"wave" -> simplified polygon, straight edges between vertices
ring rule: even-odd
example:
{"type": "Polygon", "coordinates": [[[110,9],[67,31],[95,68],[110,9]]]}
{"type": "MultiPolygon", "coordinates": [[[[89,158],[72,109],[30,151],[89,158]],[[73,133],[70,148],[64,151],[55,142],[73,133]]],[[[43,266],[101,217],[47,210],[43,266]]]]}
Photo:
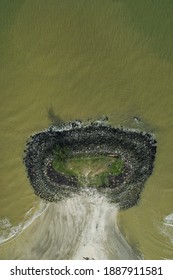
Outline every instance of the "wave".
{"type": "Polygon", "coordinates": [[[171,243],[172,245],[173,243],[173,213],[170,213],[170,214],[166,216],[163,220],[161,227],[160,225],[160,230],[163,235],[166,236],[171,243]]]}
{"type": "Polygon", "coordinates": [[[48,205],[48,204],[43,201],[42,200],[36,210],[35,208],[37,207],[33,207],[28,211],[26,213],[23,221],[17,225],[12,225],[9,218],[5,217],[1,219],[0,220],[0,245],[8,241],[13,238],[14,238],[21,234],[24,230],[32,224],[32,222],[36,219],[47,209],[48,205]]]}

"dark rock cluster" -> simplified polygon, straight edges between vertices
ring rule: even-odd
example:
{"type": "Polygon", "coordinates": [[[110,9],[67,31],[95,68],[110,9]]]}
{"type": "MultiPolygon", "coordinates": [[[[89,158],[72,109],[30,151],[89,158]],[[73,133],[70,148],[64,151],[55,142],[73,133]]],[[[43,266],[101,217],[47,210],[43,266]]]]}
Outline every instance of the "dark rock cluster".
{"type": "Polygon", "coordinates": [[[117,176],[110,174],[108,177],[108,183],[100,186],[96,188],[97,192],[107,197],[110,202],[118,203],[121,209],[126,209],[136,204],[139,198],[145,182],[152,173],[154,165],[156,150],[156,141],[151,134],[145,133],[123,128],[115,128],[100,122],[90,123],[86,125],[81,122],[77,121],[60,127],[52,126],[46,130],[31,136],[27,143],[24,157],[24,161],[30,182],[36,194],[46,201],[58,201],[78,193],[84,192],[86,188],[94,188],[93,186],[82,186],[78,184],[78,179],[74,176],[66,175],[55,171],[52,165],[53,151],[57,145],[61,147],[68,147],[71,151],[73,155],[80,154],[100,154],[110,156],[114,155],[120,157],[124,162],[123,171],[117,176]]]}

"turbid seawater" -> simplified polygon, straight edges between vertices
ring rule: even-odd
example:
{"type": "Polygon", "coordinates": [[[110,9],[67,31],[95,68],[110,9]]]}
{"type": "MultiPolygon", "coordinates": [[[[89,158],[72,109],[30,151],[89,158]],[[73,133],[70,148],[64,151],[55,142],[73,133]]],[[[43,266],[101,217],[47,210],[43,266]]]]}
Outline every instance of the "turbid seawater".
{"type": "Polygon", "coordinates": [[[0,179],[0,259],[74,259],[83,257],[109,259],[173,259],[173,178],[172,174],[173,158],[172,132],[173,106],[173,13],[173,1],[149,0],[143,1],[133,0],[129,1],[109,0],[69,0],[63,1],[7,0],[0,2],[0,105],[0,125],[1,131],[0,144],[1,148],[0,179]],[[121,125],[153,133],[158,141],[154,172],[147,181],[138,205],[130,209],[119,212],[116,205],[109,205],[99,197],[77,197],[58,204],[45,204],[34,193],[27,178],[25,168],[22,162],[26,140],[31,134],[44,129],[52,123],[77,119],[97,119],[105,115],[109,116],[110,123],[116,126],[121,125]],[[56,243],[59,249],[53,251],[56,243]],[[85,251],[85,243],[89,244],[85,251]],[[72,235],[68,232],[73,228],[72,235]],[[94,238],[98,233],[98,239],[94,238]]]}

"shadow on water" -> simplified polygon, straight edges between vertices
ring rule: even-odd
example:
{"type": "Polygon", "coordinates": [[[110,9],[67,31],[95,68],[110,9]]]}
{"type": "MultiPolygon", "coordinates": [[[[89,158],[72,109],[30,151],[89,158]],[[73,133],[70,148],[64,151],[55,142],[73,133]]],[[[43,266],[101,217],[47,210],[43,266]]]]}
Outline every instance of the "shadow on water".
{"type": "Polygon", "coordinates": [[[52,105],[51,104],[50,108],[47,109],[47,114],[49,121],[50,119],[51,125],[56,125],[58,126],[63,124],[64,122],[55,112],[52,105]]]}

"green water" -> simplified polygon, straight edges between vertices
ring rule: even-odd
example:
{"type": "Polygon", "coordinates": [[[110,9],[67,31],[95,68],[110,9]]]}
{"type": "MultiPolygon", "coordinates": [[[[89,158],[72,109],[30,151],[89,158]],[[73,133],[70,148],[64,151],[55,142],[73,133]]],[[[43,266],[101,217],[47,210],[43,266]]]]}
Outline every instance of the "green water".
{"type": "MultiPolygon", "coordinates": [[[[33,193],[27,178],[22,159],[25,142],[29,135],[45,128],[51,123],[50,117],[51,107],[59,118],[64,120],[77,119],[97,118],[103,115],[108,115],[112,124],[120,124],[136,128],[138,126],[132,117],[138,116],[142,119],[139,128],[155,133],[158,143],[158,148],[154,172],[147,182],[138,206],[123,212],[119,214],[119,225],[129,243],[142,253],[145,259],[173,259],[173,232],[171,227],[164,225],[164,219],[173,212],[173,180],[172,173],[173,159],[172,155],[173,149],[172,141],[173,137],[172,123],[173,115],[173,21],[173,2],[168,0],[134,0],[128,1],[112,0],[53,0],[49,1],[27,0],[0,0],[0,102],[1,106],[0,117],[1,136],[0,141],[1,150],[0,173],[0,218],[2,222],[7,218],[12,225],[16,226],[23,221],[27,212],[31,209],[36,210],[40,201],[33,193]]],[[[9,242],[0,247],[0,259],[8,257],[9,242]]]]}

